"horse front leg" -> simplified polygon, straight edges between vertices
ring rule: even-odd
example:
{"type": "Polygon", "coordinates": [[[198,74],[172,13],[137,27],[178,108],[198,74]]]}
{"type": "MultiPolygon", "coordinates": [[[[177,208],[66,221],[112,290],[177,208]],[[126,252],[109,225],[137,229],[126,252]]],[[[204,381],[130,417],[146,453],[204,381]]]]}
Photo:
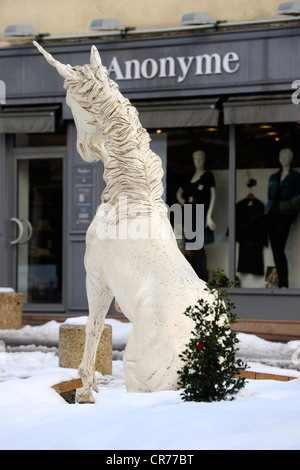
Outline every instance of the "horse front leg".
{"type": "Polygon", "coordinates": [[[89,315],[87,321],[85,333],[85,344],[83,358],[78,370],[79,375],[82,380],[83,387],[76,390],[76,402],[81,403],[94,403],[94,398],[91,389],[98,393],[98,389],[95,374],[95,362],[98,345],[104,326],[105,317],[112,301],[113,295],[108,287],[100,282],[96,285],[87,277],[86,285],[89,310],[89,315]]]}

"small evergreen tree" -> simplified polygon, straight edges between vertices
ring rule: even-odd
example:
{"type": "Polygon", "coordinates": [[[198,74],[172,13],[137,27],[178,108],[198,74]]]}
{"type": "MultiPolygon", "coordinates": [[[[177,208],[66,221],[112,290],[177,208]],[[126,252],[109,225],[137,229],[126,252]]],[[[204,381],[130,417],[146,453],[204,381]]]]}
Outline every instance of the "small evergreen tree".
{"type": "Polygon", "coordinates": [[[230,300],[227,290],[236,283],[227,280],[222,270],[218,270],[213,273],[213,279],[207,285],[207,290],[213,294],[216,300],[211,304],[201,298],[194,307],[188,307],[185,314],[195,321],[195,329],[185,351],[180,356],[183,362],[182,370],[178,371],[179,375],[179,387],[185,390],[180,394],[184,401],[200,401],[209,402],[230,399],[245,385],[245,378],[238,374],[248,366],[239,359],[237,361],[235,355],[237,350],[236,345],[239,341],[235,332],[231,329],[231,325],[237,322],[236,315],[232,312],[236,305],[230,300]]]}

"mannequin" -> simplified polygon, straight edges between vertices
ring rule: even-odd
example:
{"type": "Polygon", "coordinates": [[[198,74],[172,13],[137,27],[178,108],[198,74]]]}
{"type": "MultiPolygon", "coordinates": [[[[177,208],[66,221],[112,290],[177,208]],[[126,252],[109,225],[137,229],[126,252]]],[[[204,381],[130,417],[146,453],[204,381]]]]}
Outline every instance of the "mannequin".
{"type": "Polygon", "coordinates": [[[250,190],[247,196],[238,201],[236,205],[236,240],[239,244],[237,271],[243,276],[264,276],[264,265],[263,248],[268,246],[268,239],[264,214],[265,210],[265,206],[263,202],[256,197],[252,189],[258,182],[250,177],[247,182],[247,186],[250,190]]]}
{"type": "Polygon", "coordinates": [[[268,194],[268,202],[266,208],[266,213],[267,229],[275,264],[278,274],[278,287],[285,288],[289,286],[288,273],[288,262],[284,250],[291,226],[298,214],[299,209],[300,191],[300,173],[292,169],[293,154],[292,150],[288,148],[283,148],[279,154],[279,160],[281,167],[278,171],[270,176],[268,194]]]}
{"type": "MultiPolygon", "coordinates": [[[[203,150],[197,150],[192,154],[195,170],[193,176],[189,181],[178,189],[176,196],[178,201],[182,206],[185,204],[191,204],[193,212],[193,230],[194,232],[196,227],[195,216],[195,209],[197,204],[204,204],[204,246],[214,242],[214,232],[216,225],[212,218],[216,198],[215,185],[215,181],[212,172],[205,170],[206,155],[203,150]]],[[[187,258],[200,278],[206,281],[208,280],[206,262],[206,255],[204,247],[199,250],[195,250],[186,253],[187,258]]]]}

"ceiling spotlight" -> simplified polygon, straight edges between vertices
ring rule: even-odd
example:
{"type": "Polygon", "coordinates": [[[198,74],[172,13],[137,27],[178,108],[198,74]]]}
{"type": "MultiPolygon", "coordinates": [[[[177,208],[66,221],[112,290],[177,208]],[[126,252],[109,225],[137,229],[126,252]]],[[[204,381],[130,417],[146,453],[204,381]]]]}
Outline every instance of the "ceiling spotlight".
{"type": "Polygon", "coordinates": [[[216,22],[213,18],[210,13],[206,12],[196,12],[192,13],[187,13],[182,16],[181,20],[181,24],[184,25],[213,24],[217,23],[216,22]]]}
{"type": "Polygon", "coordinates": [[[299,16],[300,14],[300,1],[295,1],[297,2],[285,2],[280,4],[278,8],[277,13],[278,15],[282,15],[299,16]]]}
{"type": "Polygon", "coordinates": [[[38,36],[38,33],[37,33],[32,25],[20,24],[17,24],[13,25],[9,25],[5,28],[4,32],[4,36],[38,36]]]}
{"type": "Polygon", "coordinates": [[[123,30],[125,29],[123,25],[121,23],[119,19],[115,18],[102,18],[98,19],[94,19],[91,23],[89,29],[93,31],[108,30],[123,30]]]}

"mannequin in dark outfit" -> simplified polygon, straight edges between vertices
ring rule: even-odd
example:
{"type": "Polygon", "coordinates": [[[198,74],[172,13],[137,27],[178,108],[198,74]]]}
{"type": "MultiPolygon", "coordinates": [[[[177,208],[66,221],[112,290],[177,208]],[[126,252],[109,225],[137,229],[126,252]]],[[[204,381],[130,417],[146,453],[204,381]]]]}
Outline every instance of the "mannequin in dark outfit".
{"type": "Polygon", "coordinates": [[[287,148],[281,150],[279,154],[279,160],[282,168],[277,172],[271,175],[269,180],[268,201],[266,208],[266,217],[268,234],[278,275],[278,287],[289,287],[288,276],[288,262],[284,250],[291,226],[297,216],[300,196],[300,173],[291,168],[293,157],[293,152],[287,148]]]}
{"type": "MultiPolygon", "coordinates": [[[[192,204],[193,220],[193,232],[196,228],[196,224],[195,217],[197,204],[204,204],[204,246],[214,242],[214,236],[215,224],[212,217],[215,201],[215,182],[213,174],[211,172],[204,169],[206,158],[205,152],[201,150],[196,150],[193,154],[193,159],[195,168],[195,172],[191,179],[181,186],[177,192],[177,200],[181,205],[188,204],[192,204]]],[[[187,253],[187,258],[199,277],[205,281],[208,281],[206,261],[206,255],[204,247],[199,250],[194,250],[191,252],[187,253]]],[[[185,240],[189,242],[193,240],[185,240]]]]}
{"type": "MultiPolygon", "coordinates": [[[[263,276],[264,272],[263,247],[268,245],[268,240],[264,215],[265,207],[262,201],[256,198],[253,193],[249,193],[247,197],[239,201],[236,205],[236,240],[239,244],[238,264],[237,269],[238,272],[263,276]]],[[[256,185],[256,180],[250,179],[246,185],[250,188],[256,185]]]]}

